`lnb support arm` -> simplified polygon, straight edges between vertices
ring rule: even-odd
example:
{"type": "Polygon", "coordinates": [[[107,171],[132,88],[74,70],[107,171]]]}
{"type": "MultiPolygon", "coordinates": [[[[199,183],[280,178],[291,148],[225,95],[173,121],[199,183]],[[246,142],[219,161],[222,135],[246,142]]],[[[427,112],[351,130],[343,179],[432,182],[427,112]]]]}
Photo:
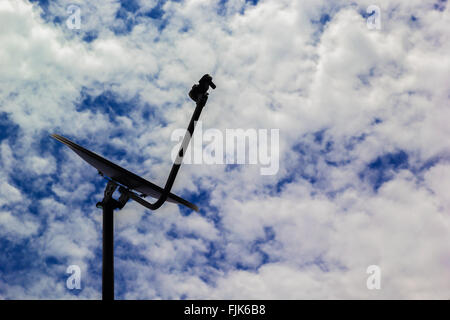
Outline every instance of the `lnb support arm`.
{"type": "Polygon", "coordinates": [[[208,98],[208,94],[207,92],[210,87],[214,89],[216,88],[215,84],[212,82],[212,78],[209,74],[205,74],[199,81],[199,85],[194,85],[188,95],[196,102],[196,107],[189,124],[181,146],[170,172],[161,196],[154,204],[147,203],[146,207],[152,210],[155,210],[161,207],[167,199],[173,186],[176,177],[184,156],[194,132],[195,126],[206,103],[208,98]]]}
{"type": "Polygon", "coordinates": [[[158,200],[154,203],[150,203],[143,199],[138,195],[122,186],[120,186],[113,181],[109,180],[104,192],[104,199],[96,204],[98,208],[103,208],[107,206],[113,209],[122,209],[130,198],[151,210],[155,210],[161,207],[167,199],[171,191],[176,177],[183,160],[184,155],[187,149],[194,132],[196,124],[207,101],[208,97],[208,92],[209,87],[216,88],[215,84],[212,81],[212,77],[206,74],[199,80],[199,85],[194,85],[188,95],[196,102],[196,107],[189,124],[181,146],[178,152],[170,172],[164,188],[158,200]],[[113,199],[112,196],[118,186],[121,197],[117,200],[113,199]]]}

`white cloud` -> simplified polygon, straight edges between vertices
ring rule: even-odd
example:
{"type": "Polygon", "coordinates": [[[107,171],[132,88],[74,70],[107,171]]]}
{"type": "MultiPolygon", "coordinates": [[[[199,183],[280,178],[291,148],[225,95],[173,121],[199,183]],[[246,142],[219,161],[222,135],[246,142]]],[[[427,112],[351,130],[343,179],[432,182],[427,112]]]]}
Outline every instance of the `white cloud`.
{"type": "Polygon", "coordinates": [[[446,191],[450,190],[450,166],[447,164],[438,164],[426,172],[425,176],[425,180],[427,184],[435,195],[438,201],[439,201],[438,205],[446,212],[450,212],[450,194],[446,191]]]}
{"type": "Polygon", "coordinates": [[[52,158],[44,158],[36,156],[32,156],[34,157],[27,158],[27,169],[30,169],[35,173],[39,175],[46,174],[50,174],[54,172],[56,168],[54,159],[52,158]]]}
{"type": "Polygon", "coordinates": [[[15,216],[10,212],[6,211],[0,211],[0,231],[2,235],[7,238],[11,237],[16,238],[16,237],[23,238],[29,237],[36,234],[39,225],[36,219],[31,219],[30,215],[26,215],[20,218],[15,216]]]}
{"type": "Polygon", "coordinates": [[[1,206],[7,203],[15,202],[20,201],[22,200],[22,196],[19,190],[5,181],[1,181],[0,184],[0,206],[1,206]]]}

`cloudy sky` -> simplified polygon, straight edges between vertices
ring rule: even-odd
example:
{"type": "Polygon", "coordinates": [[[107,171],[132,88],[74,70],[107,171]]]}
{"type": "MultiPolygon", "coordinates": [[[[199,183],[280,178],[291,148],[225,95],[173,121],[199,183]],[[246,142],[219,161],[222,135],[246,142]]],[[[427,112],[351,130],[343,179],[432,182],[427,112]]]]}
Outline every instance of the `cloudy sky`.
{"type": "Polygon", "coordinates": [[[386,1],[206,0],[159,1],[0,0],[0,299],[101,299],[101,211],[94,206],[102,197],[105,181],[72,151],[48,136],[57,132],[159,185],[164,185],[171,164],[172,132],[186,127],[195,106],[186,93],[204,73],[211,73],[217,86],[201,116],[203,129],[279,129],[279,171],[274,175],[261,175],[259,165],[186,164],[182,166],[173,191],[201,207],[199,214],[169,203],[153,213],[131,200],[124,209],[115,213],[115,261],[116,299],[446,299],[450,298],[450,62],[450,15],[447,0],[386,1]],[[81,269],[81,290],[66,289],[67,266],[78,265],[81,269]],[[372,264],[381,269],[381,290],[367,290],[367,269],[372,264]],[[381,29],[368,28],[369,5],[379,6],[381,29]],[[68,6],[75,3],[80,9],[80,29],[70,29],[68,6]]]}

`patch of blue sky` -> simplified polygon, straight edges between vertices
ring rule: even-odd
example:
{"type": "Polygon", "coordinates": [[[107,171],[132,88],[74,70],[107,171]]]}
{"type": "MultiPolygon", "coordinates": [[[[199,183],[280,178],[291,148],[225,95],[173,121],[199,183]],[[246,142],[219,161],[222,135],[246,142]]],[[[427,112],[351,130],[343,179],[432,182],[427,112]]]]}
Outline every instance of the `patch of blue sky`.
{"type": "Polygon", "coordinates": [[[312,264],[317,266],[322,272],[329,272],[330,270],[330,268],[327,262],[324,260],[322,255],[318,255],[312,262],[312,264]]]}
{"type": "Polygon", "coordinates": [[[375,117],[371,123],[371,125],[376,125],[382,123],[383,121],[381,118],[375,117]]]}
{"type": "MultiPolygon", "coordinates": [[[[344,145],[345,149],[349,151],[354,150],[355,147],[359,144],[363,142],[367,138],[368,134],[366,133],[362,133],[362,134],[355,136],[350,137],[345,141],[344,145]]],[[[373,120],[374,122],[377,120],[373,120]]]]}
{"type": "Polygon", "coordinates": [[[191,24],[187,23],[186,23],[177,31],[180,33],[186,33],[190,31],[192,27],[191,24]]]}
{"type": "MultiPolygon", "coordinates": [[[[27,183],[28,179],[18,176],[17,179],[17,185],[21,191],[28,195],[32,198],[38,200],[51,196],[57,201],[65,204],[69,208],[73,205],[79,206],[82,212],[90,212],[90,208],[94,207],[97,202],[102,199],[97,199],[96,194],[101,193],[105,188],[107,181],[98,174],[96,170],[73,153],[69,152],[69,156],[75,158],[75,161],[79,161],[87,169],[83,171],[83,175],[91,177],[87,181],[95,188],[85,199],[71,198],[62,198],[55,193],[52,188],[57,182],[62,183],[69,191],[73,191],[77,189],[76,181],[64,181],[65,178],[61,178],[62,168],[62,164],[67,160],[66,158],[68,147],[49,137],[44,137],[43,140],[48,140],[50,141],[45,143],[51,151],[56,160],[57,167],[55,172],[44,177],[40,176],[36,179],[40,182],[43,178],[45,182],[46,180],[45,189],[39,191],[27,183]],[[74,185],[68,186],[67,183],[70,183],[74,185]],[[26,181],[18,181],[22,179],[26,181]]],[[[39,214],[40,208],[39,202],[35,201],[30,205],[29,209],[31,213],[39,214]]],[[[68,137],[84,146],[89,148],[87,144],[84,145],[76,139],[68,137]]],[[[64,215],[60,218],[64,220],[64,215]]]]}
{"type": "MultiPolygon", "coordinates": [[[[204,266],[202,269],[202,280],[208,283],[213,283],[215,271],[222,270],[230,268],[226,261],[225,244],[221,241],[212,241],[201,238],[207,248],[207,252],[196,252],[193,257],[183,261],[183,265],[182,270],[186,272],[200,264],[204,266]]],[[[198,235],[191,233],[181,233],[174,224],[166,231],[165,235],[169,240],[180,239],[200,239],[198,235]]],[[[220,227],[218,230],[222,230],[220,227]]]]}
{"type": "Polygon", "coordinates": [[[226,9],[226,5],[228,2],[228,0],[219,0],[218,2],[218,6],[217,13],[222,16],[224,16],[225,15],[227,10],[226,9]]]}
{"type": "MultiPolygon", "coordinates": [[[[211,190],[201,189],[199,186],[197,192],[185,191],[180,193],[176,195],[178,195],[197,205],[200,210],[199,214],[203,215],[207,212],[211,214],[210,208],[211,209],[213,204],[210,204],[211,198],[211,190]]],[[[193,213],[192,210],[183,206],[180,206],[180,212],[183,216],[187,216],[193,213]]]]}
{"type": "Polygon", "coordinates": [[[324,30],[327,23],[331,20],[331,16],[330,15],[325,13],[326,14],[322,14],[319,18],[315,19],[311,19],[311,21],[312,25],[316,27],[316,29],[313,34],[312,37],[311,42],[314,44],[318,44],[320,41],[321,36],[324,30]]]}
{"type": "Polygon", "coordinates": [[[49,11],[49,0],[29,0],[30,2],[39,6],[42,10],[41,16],[44,20],[48,22],[51,15],[49,11]]]}
{"type": "Polygon", "coordinates": [[[98,37],[98,32],[96,31],[89,31],[85,32],[82,38],[82,40],[88,43],[89,43],[97,39],[98,37]]]}
{"type": "Polygon", "coordinates": [[[311,19],[311,21],[312,23],[320,26],[320,27],[322,31],[324,27],[330,20],[331,22],[331,16],[327,13],[322,13],[318,19],[311,19]]]}
{"type": "Polygon", "coordinates": [[[421,22],[418,16],[413,14],[409,17],[409,19],[408,24],[410,28],[415,29],[417,29],[421,27],[421,22]]]}
{"type": "MultiPolygon", "coordinates": [[[[111,142],[113,138],[122,138],[128,135],[138,135],[140,132],[130,132],[122,127],[118,121],[118,117],[128,117],[132,122],[134,117],[138,117],[151,122],[157,122],[164,126],[166,123],[162,118],[157,116],[154,108],[148,104],[141,105],[139,98],[135,97],[129,100],[124,100],[112,91],[106,91],[97,96],[92,96],[82,91],[82,97],[81,101],[76,107],[78,112],[88,110],[94,113],[99,113],[108,115],[111,125],[108,131],[109,137],[99,147],[100,149],[93,151],[100,154],[110,160],[127,158],[129,160],[135,162],[141,162],[146,159],[138,153],[130,153],[130,151],[118,146],[111,142]]],[[[85,147],[87,147],[83,140],[74,141],[85,147]]]]}
{"type": "Polygon", "coordinates": [[[0,112],[0,142],[3,140],[7,139],[11,142],[9,143],[14,143],[16,140],[18,136],[19,132],[19,126],[13,122],[10,118],[9,114],[5,112],[0,112]]]}
{"type": "MultiPolygon", "coordinates": [[[[90,278],[93,282],[93,286],[97,285],[98,290],[101,291],[102,268],[102,251],[103,249],[101,239],[102,231],[100,223],[96,229],[98,233],[98,237],[97,237],[100,241],[97,242],[93,250],[92,249],[93,254],[92,258],[89,258],[86,260],[90,278]]],[[[101,211],[97,214],[101,215],[101,211]]]]}
{"type": "Polygon", "coordinates": [[[242,165],[234,163],[230,163],[232,164],[226,164],[225,167],[225,172],[229,172],[237,170],[238,172],[242,166],[242,165]]]}
{"type": "Polygon", "coordinates": [[[134,155],[126,150],[125,148],[117,146],[117,145],[109,141],[103,144],[101,150],[102,155],[108,159],[114,162],[120,161],[123,159],[127,159],[128,162],[135,162],[134,155]]]}
{"type": "MultiPolygon", "coordinates": [[[[11,183],[14,187],[18,188],[24,197],[27,198],[37,200],[42,199],[46,197],[52,193],[51,188],[56,178],[57,179],[56,175],[32,175],[25,171],[20,168],[15,168],[9,177],[11,183]]],[[[30,208],[32,213],[35,211],[30,208]]]]}
{"type": "Polygon", "coordinates": [[[162,123],[163,119],[157,117],[156,108],[156,106],[152,106],[149,104],[145,104],[142,109],[142,113],[141,114],[143,119],[147,121],[152,121],[150,120],[158,119],[158,122],[162,122],[161,124],[162,126],[166,126],[167,124],[167,122],[163,122],[162,123]]]}
{"type": "Polygon", "coordinates": [[[430,158],[425,161],[418,166],[414,168],[411,168],[411,171],[414,173],[418,174],[422,172],[426,171],[434,166],[440,162],[449,161],[450,161],[450,157],[447,157],[438,155],[430,158]]]}
{"type": "MultiPolygon", "coordinates": [[[[69,260],[65,257],[56,257],[51,255],[43,256],[39,254],[39,250],[35,246],[35,237],[30,238],[18,240],[16,239],[12,240],[5,238],[0,238],[0,250],[2,253],[0,256],[0,281],[6,283],[10,286],[19,286],[26,289],[34,283],[36,274],[44,274],[51,275],[57,282],[66,284],[67,274],[61,271],[60,265],[65,267],[69,265],[69,260]]],[[[3,288],[0,287],[0,294],[6,297],[9,297],[10,292],[6,292],[3,288]]],[[[70,291],[72,294],[77,295],[81,293],[83,288],[82,282],[82,289],[70,291]]]]}
{"type": "MultiPolygon", "coordinates": [[[[168,22],[167,19],[162,18],[164,14],[163,5],[168,1],[166,0],[159,1],[155,7],[146,12],[140,11],[141,8],[136,0],[124,0],[119,3],[121,4],[115,15],[116,20],[121,20],[123,24],[116,24],[108,27],[117,35],[125,35],[130,33],[133,29],[135,25],[142,23],[140,17],[146,17],[151,18],[154,25],[161,31],[165,28],[168,22]]],[[[39,6],[42,10],[41,17],[48,23],[52,23],[64,27],[69,14],[62,16],[56,15],[51,11],[50,2],[49,0],[29,0],[34,4],[39,6]]],[[[82,40],[89,43],[97,39],[100,30],[86,30],[82,28],[79,30],[70,30],[81,36],[82,40]]],[[[84,17],[82,14],[81,19],[82,25],[84,17]]]]}
{"type": "Polygon", "coordinates": [[[149,261],[148,260],[145,256],[141,254],[139,248],[134,245],[122,237],[121,238],[120,232],[118,232],[115,238],[114,246],[115,254],[117,257],[125,260],[133,260],[134,262],[141,263],[146,263],[149,261]]]}
{"type": "MultiPolygon", "coordinates": [[[[316,30],[313,34],[311,39],[313,44],[318,44],[320,41],[321,36],[324,31],[327,24],[332,20],[334,15],[342,8],[342,5],[338,4],[334,4],[336,5],[328,6],[326,10],[325,9],[321,9],[319,14],[315,16],[310,18],[310,21],[312,25],[316,28],[316,30]]],[[[356,4],[350,4],[350,6],[354,6],[356,4]]]]}
{"type": "Polygon", "coordinates": [[[199,235],[194,232],[182,232],[179,230],[178,230],[176,226],[172,225],[168,231],[166,232],[166,236],[171,239],[199,239],[199,235]]]}
{"type": "Polygon", "coordinates": [[[302,174],[303,171],[301,162],[299,164],[294,167],[289,169],[288,173],[285,176],[278,180],[278,182],[273,187],[269,188],[269,193],[272,194],[277,194],[282,192],[285,186],[298,181],[300,179],[304,179],[308,181],[312,184],[313,184],[317,181],[316,180],[313,176],[302,174]]]}
{"type": "MultiPolygon", "coordinates": [[[[137,95],[131,98],[125,99],[115,92],[107,89],[97,95],[91,94],[87,88],[82,88],[80,93],[81,97],[79,103],[76,104],[76,110],[80,112],[88,110],[94,113],[99,113],[107,115],[112,123],[117,124],[117,116],[128,116],[133,122],[133,115],[150,122],[156,121],[159,125],[166,126],[167,124],[167,120],[157,114],[157,107],[145,102],[142,102],[139,95],[137,95]]],[[[119,125],[115,129],[115,134],[120,135],[121,130],[119,125]]]]}
{"type": "MultiPolygon", "coordinates": [[[[127,287],[131,284],[136,282],[137,277],[137,273],[127,271],[122,265],[123,264],[121,261],[117,261],[115,265],[115,270],[114,274],[115,282],[115,300],[124,300],[125,296],[128,292],[132,292],[136,288],[127,287]]],[[[148,279],[148,274],[145,278],[148,279]]],[[[101,274],[100,277],[101,279],[101,274]]]]}
{"type": "Polygon", "coordinates": [[[327,129],[323,129],[313,133],[314,141],[315,142],[319,144],[321,144],[323,141],[326,130],[327,129]]]}
{"type": "Polygon", "coordinates": [[[218,270],[223,269],[223,264],[226,260],[225,246],[224,246],[223,242],[217,241],[211,241],[207,243],[208,249],[206,253],[205,252],[205,256],[207,259],[207,265],[212,267],[218,270]]]}
{"type": "MultiPolygon", "coordinates": [[[[271,261],[269,255],[261,248],[264,244],[275,239],[275,232],[273,228],[268,226],[264,228],[264,236],[254,240],[247,244],[250,253],[255,253],[260,255],[260,261],[257,265],[246,263],[243,261],[236,261],[231,265],[227,260],[225,246],[222,241],[205,241],[208,248],[207,252],[201,253],[197,252],[196,256],[184,262],[183,271],[188,271],[199,264],[198,259],[203,258],[201,262],[203,266],[201,280],[209,284],[214,284],[215,275],[217,270],[227,270],[231,268],[235,268],[241,270],[256,270],[261,266],[271,261]]],[[[166,233],[166,236],[170,239],[182,239],[186,238],[199,239],[195,234],[180,234],[173,225],[166,233]]]]}
{"type": "Polygon", "coordinates": [[[253,245],[255,246],[252,246],[250,251],[252,254],[256,254],[255,253],[259,255],[259,260],[256,264],[252,261],[251,263],[243,261],[239,261],[234,265],[235,269],[239,270],[250,271],[256,271],[262,266],[268,263],[274,262],[277,261],[272,258],[258,246],[253,245]]]}
{"type": "Polygon", "coordinates": [[[289,171],[291,172],[283,177],[284,178],[279,179],[274,189],[276,190],[274,192],[278,193],[282,192],[283,188],[287,185],[293,183],[295,180],[296,182],[296,174],[291,171],[289,171]]]}
{"type": "Polygon", "coordinates": [[[365,86],[369,86],[371,85],[370,81],[370,77],[371,78],[375,76],[375,67],[371,67],[367,73],[357,75],[357,76],[361,83],[365,86]]]}
{"type": "Polygon", "coordinates": [[[125,10],[129,12],[135,13],[140,9],[139,2],[136,0],[123,0],[125,1],[120,1],[120,4],[121,10],[125,10]]]}
{"type": "Polygon", "coordinates": [[[368,164],[366,168],[361,172],[359,173],[359,177],[372,185],[374,191],[377,191],[385,182],[389,181],[394,178],[396,172],[402,169],[409,169],[408,159],[409,159],[407,152],[400,150],[392,153],[387,153],[383,155],[378,157],[368,164]]]}
{"type": "Polygon", "coordinates": [[[287,184],[291,183],[300,179],[304,179],[313,185],[322,179],[321,174],[316,167],[318,162],[327,160],[327,154],[333,150],[334,143],[330,137],[326,136],[326,128],[312,133],[305,134],[300,140],[301,141],[292,147],[292,150],[296,153],[298,157],[294,167],[288,169],[288,173],[277,182],[272,192],[278,193],[282,191],[283,187],[287,184]],[[306,166],[310,169],[305,170],[306,166]],[[311,171],[311,166],[314,167],[311,171]]]}
{"type": "Polygon", "coordinates": [[[434,9],[442,12],[443,11],[445,10],[447,2],[447,0],[437,0],[437,1],[433,6],[434,9]]]}
{"type": "Polygon", "coordinates": [[[81,94],[81,102],[76,105],[76,110],[79,112],[86,110],[89,110],[93,112],[97,112],[108,115],[113,122],[116,116],[124,116],[130,113],[135,107],[137,102],[137,98],[133,100],[129,101],[125,101],[121,100],[120,96],[114,92],[108,90],[103,92],[99,95],[95,96],[90,95],[85,89],[82,89],[81,94]]]}
{"type": "MultiPolygon", "coordinates": [[[[186,273],[190,273],[200,265],[204,264],[198,262],[202,261],[202,262],[206,259],[202,259],[204,258],[204,254],[203,254],[198,251],[196,251],[190,256],[185,258],[185,259],[182,264],[174,266],[171,266],[168,271],[170,272],[174,272],[181,271],[186,273]]],[[[201,272],[202,276],[201,277],[203,281],[204,281],[209,278],[205,275],[208,274],[205,271],[201,272]]]]}
{"type": "MultiPolygon", "coordinates": [[[[221,16],[225,16],[227,13],[227,8],[228,0],[219,0],[217,3],[217,14],[221,16]]],[[[242,6],[242,7],[239,12],[239,14],[243,15],[245,13],[246,7],[251,6],[256,6],[259,2],[259,0],[245,0],[245,6],[242,6]]]]}
{"type": "Polygon", "coordinates": [[[118,20],[122,20],[122,24],[113,27],[112,30],[113,31],[115,35],[125,35],[131,32],[133,28],[137,23],[134,15],[129,13],[125,10],[119,9],[116,14],[115,19],[118,20]]]}
{"type": "MultiPolygon", "coordinates": [[[[41,13],[41,17],[44,21],[48,23],[52,23],[56,25],[64,26],[67,18],[70,17],[68,13],[67,16],[58,16],[53,14],[50,9],[50,0],[28,0],[32,3],[39,6],[40,7],[42,11],[41,13]]],[[[82,29],[78,30],[75,29],[70,31],[75,32],[78,34],[82,34],[84,33],[82,29]]],[[[81,16],[81,20],[83,24],[83,16],[81,16]]]]}
{"type": "Polygon", "coordinates": [[[165,11],[164,11],[163,7],[167,0],[160,0],[154,7],[147,11],[142,11],[137,1],[133,0],[129,1],[125,0],[120,2],[121,6],[117,12],[115,18],[123,21],[123,25],[120,27],[114,27],[112,31],[117,35],[124,35],[130,33],[136,25],[142,23],[142,20],[138,18],[144,17],[151,18],[154,25],[161,31],[167,26],[168,20],[164,18],[165,11]]]}
{"type": "Polygon", "coordinates": [[[20,239],[21,240],[16,239],[0,238],[0,252],[3,252],[0,256],[0,279],[4,281],[7,276],[13,281],[21,281],[10,273],[19,272],[37,264],[41,260],[38,253],[32,245],[34,240],[32,238],[20,239]]]}
{"type": "MultiPolygon", "coordinates": [[[[163,9],[164,4],[168,1],[166,0],[161,0],[163,1],[158,1],[157,5],[154,7],[149,11],[143,14],[145,16],[149,17],[153,19],[162,19],[165,12],[163,9]]],[[[173,2],[177,2],[179,1],[175,1],[173,2]]]]}
{"type": "Polygon", "coordinates": [[[269,258],[268,254],[264,252],[262,248],[261,247],[262,245],[268,243],[266,242],[274,241],[276,238],[276,234],[275,229],[271,226],[266,226],[263,228],[264,236],[261,237],[255,240],[251,243],[251,252],[257,251],[258,252],[262,254],[263,258],[262,264],[264,264],[268,262],[269,258]]]}
{"type": "Polygon", "coordinates": [[[208,249],[204,254],[206,261],[207,265],[218,270],[225,269],[226,258],[225,243],[223,240],[224,236],[223,226],[216,229],[221,233],[220,240],[214,241],[208,241],[206,244],[208,249]]]}
{"type": "Polygon", "coordinates": [[[360,7],[359,12],[361,16],[365,19],[367,19],[367,18],[376,14],[376,11],[374,10],[367,12],[367,8],[365,7],[360,7]]]}
{"type": "MultiPolygon", "coordinates": [[[[293,167],[288,170],[287,174],[279,179],[277,183],[271,190],[272,193],[280,193],[286,185],[297,181],[301,179],[308,181],[314,187],[320,189],[323,187],[323,183],[327,178],[318,168],[317,164],[320,162],[333,167],[348,166],[353,160],[350,154],[340,154],[336,159],[335,147],[335,143],[325,130],[318,131],[304,135],[300,140],[292,149],[297,153],[298,157],[293,167]]],[[[367,181],[373,185],[376,190],[385,182],[393,177],[392,173],[401,169],[408,168],[408,155],[403,151],[385,155],[373,160],[364,171],[360,174],[360,178],[367,181]]],[[[352,151],[368,137],[367,132],[362,134],[345,139],[342,146],[346,151],[352,151]]],[[[338,193],[348,188],[344,187],[337,190],[325,190],[328,196],[333,197],[338,193]]],[[[371,125],[377,125],[383,121],[379,118],[374,118],[371,125]]]]}

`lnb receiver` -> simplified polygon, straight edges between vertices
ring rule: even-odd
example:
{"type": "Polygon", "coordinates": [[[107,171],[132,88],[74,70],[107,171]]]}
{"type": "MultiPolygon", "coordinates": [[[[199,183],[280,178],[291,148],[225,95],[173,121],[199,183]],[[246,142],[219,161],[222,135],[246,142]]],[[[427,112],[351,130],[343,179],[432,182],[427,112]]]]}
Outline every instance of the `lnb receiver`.
{"type": "Polygon", "coordinates": [[[195,84],[192,88],[189,93],[190,98],[196,102],[198,102],[206,95],[209,88],[210,87],[215,90],[216,86],[212,81],[212,77],[208,74],[206,74],[199,80],[199,84],[195,84]]]}

